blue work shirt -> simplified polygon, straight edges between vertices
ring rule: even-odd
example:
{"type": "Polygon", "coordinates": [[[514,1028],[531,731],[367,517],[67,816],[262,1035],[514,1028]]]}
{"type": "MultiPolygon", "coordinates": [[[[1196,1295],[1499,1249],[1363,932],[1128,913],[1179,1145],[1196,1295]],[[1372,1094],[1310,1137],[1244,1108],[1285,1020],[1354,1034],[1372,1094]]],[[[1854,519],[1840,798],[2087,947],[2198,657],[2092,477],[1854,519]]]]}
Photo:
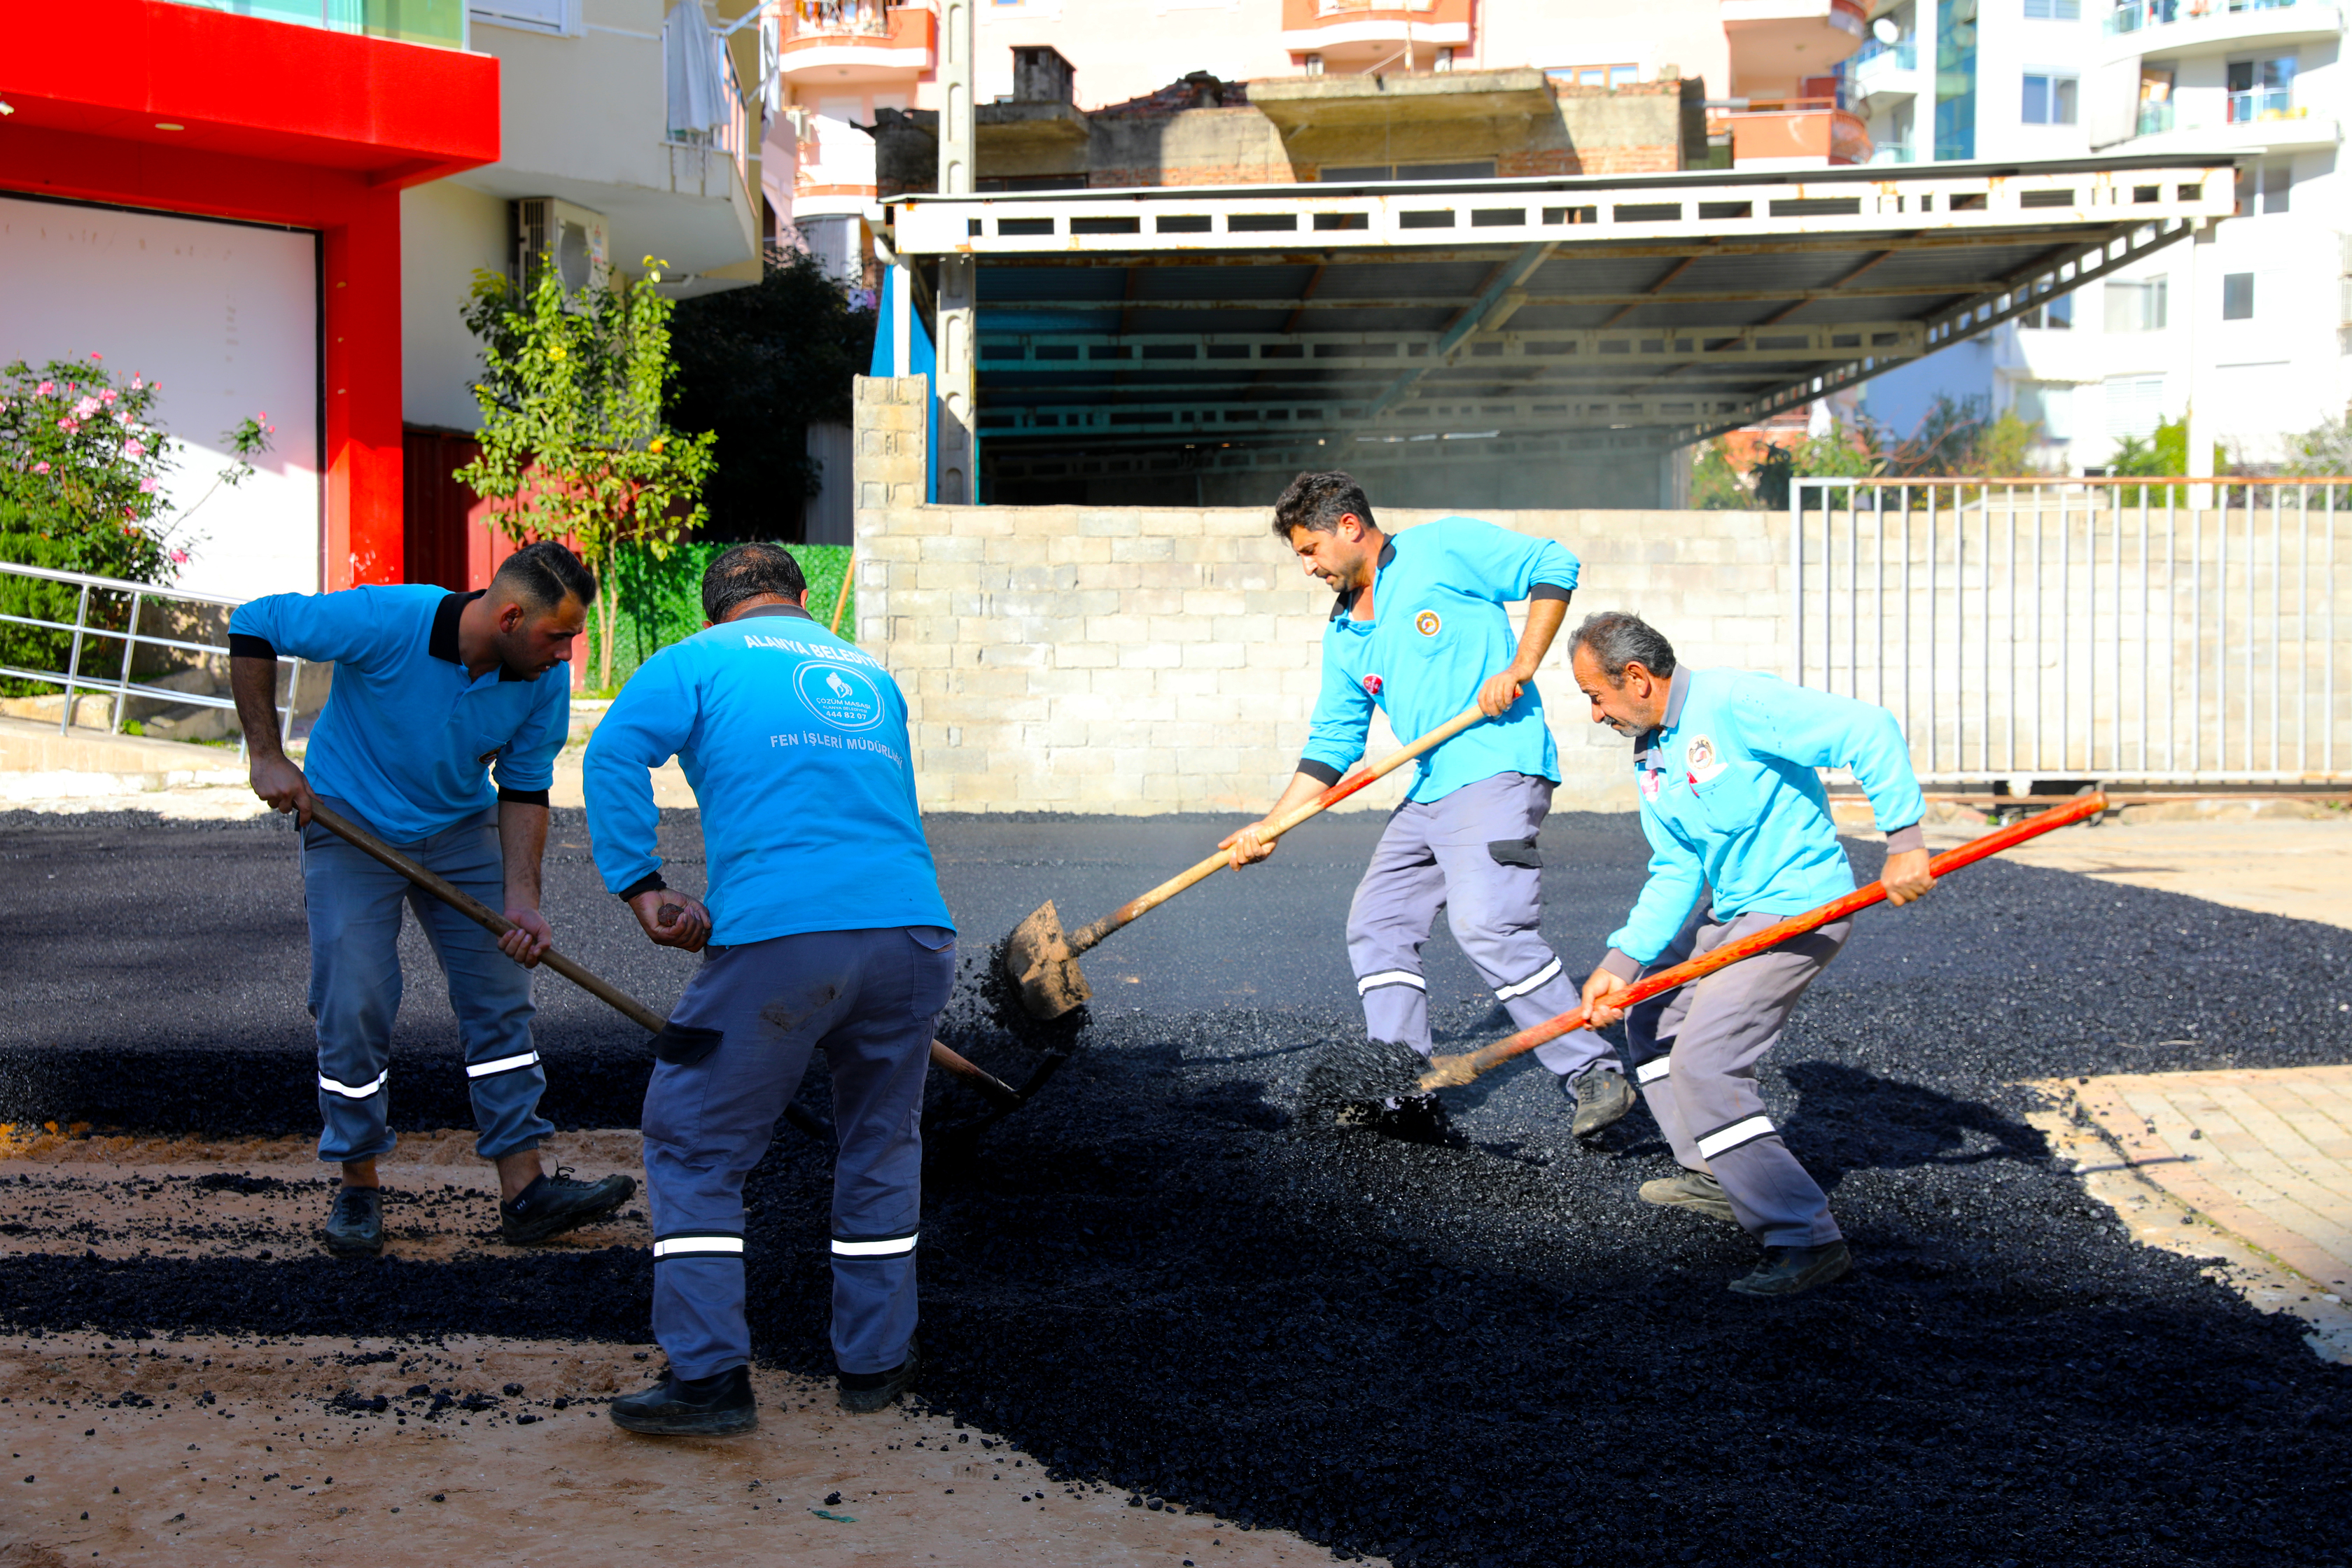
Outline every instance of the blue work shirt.
{"type": "Polygon", "coordinates": [[[459,656],[458,620],[465,605],[478,596],[425,585],[370,586],[316,595],[288,594],[265,596],[237,606],[230,619],[231,656],[299,658],[336,665],[330,698],[310,737],[302,768],[314,793],[343,800],[366,823],[394,841],[419,840],[477,816],[501,798],[544,805],[569,722],[570,667],[558,664],[535,679],[519,677],[502,665],[478,678],[468,673],[459,656]]]}
{"type": "MultiPolygon", "coordinates": [[[[1370,620],[1352,617],[1353,595],[1341,595],[1325,632],[1321,687],[1299,771],[1333,784],[1364,753],[1372,708],[1381,708],[1398,741],[1405,744],[1457,716],[1475,700],[1484,681],[1507,668],[1518,647],[1505,605],[1531,597],[1567,599],[1578,582],[1578,562],[1562,545],[1455,515],[1401,531],[1388,540],[1376,564],[1370,620]]],[[[1417,760],[1408,800],[1426,804],[1472,783],[1511,771],[1559,782],[1557,751],[1533,680],[1504,715],[1474,725],[1417,760]]]]}
{"type": "Polygon", "coordinates": [[[1611,946],[1634,964],[1648,964],[1672,942],[1702,892],[1711,888],[1716,921],[1751,912],[1801,914],[1855,889],[1853,874],[1838,837],[1818,768],[1848,768],[1867,796],[1881,829],[1892,835],[1919,823],[1926,808],[1899,727],[1885,709],[1757,673],[1680,667],[1673,674],[1663,722],[1636,742],[1634,763],[1642,826],[1653,849],[1648,879],[1623,927],[1610,937],[1611,946]]]}
{"type": "Polygon", "coordinates": [[[730,945],[812,931],[951,925],[919,818],[903,694],[877,662],[791,606],[759,607],[660,651],[633,676],[593,734],[583,762],[586,805],[595,863],[608,889],[625,898],[661,885],[649,772],[675,754],[700,805],[713,943],[730,945]]]}

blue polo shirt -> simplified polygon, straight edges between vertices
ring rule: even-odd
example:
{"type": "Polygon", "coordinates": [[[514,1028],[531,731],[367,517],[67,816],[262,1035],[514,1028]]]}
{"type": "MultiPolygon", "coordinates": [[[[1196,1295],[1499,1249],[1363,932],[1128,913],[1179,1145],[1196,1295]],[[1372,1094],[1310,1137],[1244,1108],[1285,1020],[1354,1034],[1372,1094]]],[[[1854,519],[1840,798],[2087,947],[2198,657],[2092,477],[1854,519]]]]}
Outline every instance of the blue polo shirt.
{"type": "Polygon", "coordinates": [[[903,694],[879,663],[789,605],[757,608],[662,650],[636,670],[593,734],[584,755],[585,799],[595,862],[608,889],[624,898],[661,886],[650,771],[676,755],[699,805],[713,943],[730,945],[806,932],[923,925],[952,928],[919,818],[903,694]]]}
{"type": "MultiPolygon", "coordinates": [[[[1475,701],[1484,680],[1507,668],[1518,644],[1504,605],[1529,598],[1568,599],[1578,580],[1579,562],[1559,543],[1455,515],[1402,531],[1388,539],[1376,565],[1370,620],[1352,618],[1353,595],[1340,596],[1324,635],[1322,685],[1299,771],[1330,784],[1364,754],[1371,711],[1378,705],[1400,742],[1406,743],[1453,719],[1475,701]]],[[[1510,771],[1559,782],[1557,752],[1536,685],[1532,680],[1503,716],[1481,721],[1418,759],[1407,799],[1427,804],[1467,784],[1510,771]]]]}
{"type": "MultiPolygon", "coordinates": [[[[1611,946],[1631,963],[1610,963],[1622,975],[1653,961],[1672,942],[1703,890],[1712,889],[1714,919],[1725,921],[1746,912],[1799,915],[1855,889],[1853,871],[1838,838],[1818,769],[1848,768],[1871,803],[1879,827],[1892,837],[1919,825],[1926,808],[1899,726],[1885,708],[1757,673],[1678,667],[1672,677],[1663,722],[1636,743],[1634,762],[1641,823],[1653,849],[1649,879],[1611,946]]],[[[1925,840],[1916,831],[1890,843],[1890,848],[1915,848],[1925,840]]]]}
{"type": "Polygon", "coordinates": [[[285,594],[251,600],[234,610],[229,626],[232,656],[276,658],[281,655],[336,665],[330,698],[310,738],[303,768],[313,792],[344,801],[365,823],[394,841],[419,840],[478,816],[500,798],[546,805],[556,757],[568,733],[570,667],[559,664],[534,679],[520,678],[501,666],[476,679],[458,657],[458,615],[476,594],[457,594],[429,584],[363,587],[318,595],[285,594]]]}

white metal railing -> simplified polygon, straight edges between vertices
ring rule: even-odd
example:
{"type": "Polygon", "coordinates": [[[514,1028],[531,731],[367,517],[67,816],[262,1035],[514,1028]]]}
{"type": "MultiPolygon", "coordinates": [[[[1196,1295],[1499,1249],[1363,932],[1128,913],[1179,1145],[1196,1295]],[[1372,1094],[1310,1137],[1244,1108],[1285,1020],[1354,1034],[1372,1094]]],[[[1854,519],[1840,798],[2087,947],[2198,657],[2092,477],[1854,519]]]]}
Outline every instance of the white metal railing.
{"type": "Polygon", "coordinates": [[[2216,481],[1804,479],[1791,482],[1792,679],[1887,706],[1902,721],[1919,776],[1928,783],[2053,778],[2197,784],[2344,783],[2352,775],[2352,723],[2337,704],[2352,684],[2352,478],[2216,481]]]}
{"type": "MultiPolygon", "coordinates": [[[[165,630],[142,631],[142,617],[167,606],[201,606],[218,611],[234,610],[243,600],[175,590],[157,585],[0,561],[0,578],[31,579],[77,588],[75,616],[70,621],[0,612],[0,623],[70,635],[69,649],[64,668],[36,668],[0,662],[0,676],[60,687],[63,696],[60,733],[69,731],[79,691],[110,694],[110,734],[121,731],[129,701],[142,699],[235,711],[234,697],[144,684],[131,679],[142,647],[199,658],[228,657],[227,644],[192,640],[165,630]],[[93,596],[128,602],[121,630],[92,623],[93,596]],[[85,675],[100,661],[84,657],[111,651],[101,647],[110,640],[121,646],[111,675],[85,675]]],[[[277,704],[281,741],[289,740],[303,660],[281,656],[279,665],[285,668],[284,700],[277,704]]],[[[227,616],[219,616],[224,640],[227,616]]]]}

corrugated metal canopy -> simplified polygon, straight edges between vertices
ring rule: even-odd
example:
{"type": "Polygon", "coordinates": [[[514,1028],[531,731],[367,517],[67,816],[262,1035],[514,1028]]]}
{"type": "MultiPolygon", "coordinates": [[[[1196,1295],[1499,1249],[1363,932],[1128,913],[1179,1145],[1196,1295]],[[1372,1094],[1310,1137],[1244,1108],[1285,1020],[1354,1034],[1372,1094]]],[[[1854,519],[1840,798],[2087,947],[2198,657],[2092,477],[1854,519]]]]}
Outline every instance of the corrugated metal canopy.
{"type": "Polygon", "coordinates": [[[2177,155],[1999,165],[1959,164],[1743,174],[1711,171],[1633,178],[1033,193],[905,199],[892,209],[894,244],[905,258],[976,257],[977,420],[983,453],[1002,462],[1174,445],[1263,449],[1277,464],[1305,442],[1497,432],[1665,449],[1741,426],[1979,332],[2233,211],[2233,159],[2177,155]]]}

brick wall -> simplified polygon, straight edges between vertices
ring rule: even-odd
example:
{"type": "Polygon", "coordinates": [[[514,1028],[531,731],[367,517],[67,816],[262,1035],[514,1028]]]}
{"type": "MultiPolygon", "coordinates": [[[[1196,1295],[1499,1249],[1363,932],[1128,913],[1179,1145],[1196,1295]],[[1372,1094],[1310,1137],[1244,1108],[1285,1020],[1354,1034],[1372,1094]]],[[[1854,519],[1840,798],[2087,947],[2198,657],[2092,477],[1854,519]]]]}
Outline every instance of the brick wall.
{"type": "MultiPolygon", "coordinates": [[[[856,518],[858,640],[889,667],[909,700],[919,790],[927,810],[1129,812],[1256,810],[1268,804],[1293,772],[1318,688],[1320,637],[1330,599],[1270,534],[1265,507],[1217,509],[861,506],[856,518]]],[[[1786,519],[1777,513],[1602,511],[1488,511],[1489,521],[1560,540],[1584,563],[1572,616],[1604,607],[1638,610],[1664,628],[1692,664],[1785,669],[1786,519]]],[[[1563,759],[1562,809],[1632,809],[1626,742],[1590,723],[1558,650],[1539,678],[1563,759]]],[[[1345,809],[1391,805],[1402,788],[1393,779],[1356,797],[1345,809]]],[[[1386,510],[1382,521],[1405,528],[1440,512],[1386,510]]],[[[1394,744],[1376,720],[1373,754],[1394,744]]]]}

